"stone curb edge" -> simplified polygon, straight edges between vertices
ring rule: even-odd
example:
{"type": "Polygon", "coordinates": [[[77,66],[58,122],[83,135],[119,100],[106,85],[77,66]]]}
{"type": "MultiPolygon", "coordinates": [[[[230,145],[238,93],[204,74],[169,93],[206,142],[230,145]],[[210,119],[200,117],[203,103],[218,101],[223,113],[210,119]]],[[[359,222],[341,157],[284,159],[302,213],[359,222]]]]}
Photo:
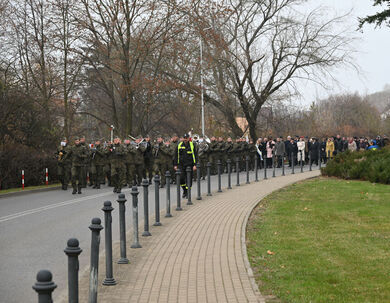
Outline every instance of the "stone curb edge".
{"type": "Polygon", "coordinates": [[[43,188],[27,190],[23,190],[15,192],[5,193],[1,193],[0,191],[0,199],[2,198],[6,198],[20,196],[28,195],[28,194],[44,192],[49,191],[56,190],[61,188],[60,184],[59,186],[58,186],[43,188]]]}

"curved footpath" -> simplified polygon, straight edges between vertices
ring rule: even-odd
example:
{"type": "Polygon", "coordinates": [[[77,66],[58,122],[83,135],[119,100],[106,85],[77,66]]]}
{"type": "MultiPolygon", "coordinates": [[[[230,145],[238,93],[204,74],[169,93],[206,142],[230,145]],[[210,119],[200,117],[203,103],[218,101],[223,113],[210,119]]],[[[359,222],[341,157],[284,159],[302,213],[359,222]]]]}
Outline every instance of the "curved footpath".
{"type": "MultiPolygon", "coordinates": [[[[151,227],[152,237],[142,238],[143,249],[128,249],[128,254],[131,264],[119,266],[114,262],[114,276],[118,284],[114,286],[99,286],[98,297],[98,302],[246,302],[265,302],[255,283],[247,258],[245,239],[245,231],[247,220],[253,208],[258,204],[260,200],[274,191],[293,183],[320,175],[319,171],[299,173],[282,177],[278,177],[242,185],[229,190],[224,189],[223,193],[215,193],[210,197],[203,197],[202,201],[193,200],[194,206],[185,206],[182,212],[173,212],[174,218],[162,218],[163,227],[151,227]]],[[[88,292],[88,273],[84,272],[81,276],[80,283],[80,302],[87,302],[88,292]]],[[[99,268],[99,281],[103,281],[105,272],[104,258],[102,256],[99,268]]],[[[119,256],[117,243],[114,248],[114,256],[119,256]]],[[[133,236],[129,233],[127,237],[129,247],[133,236]]],[[[140,231],[143,227],[141,222],[140,231]]]]}

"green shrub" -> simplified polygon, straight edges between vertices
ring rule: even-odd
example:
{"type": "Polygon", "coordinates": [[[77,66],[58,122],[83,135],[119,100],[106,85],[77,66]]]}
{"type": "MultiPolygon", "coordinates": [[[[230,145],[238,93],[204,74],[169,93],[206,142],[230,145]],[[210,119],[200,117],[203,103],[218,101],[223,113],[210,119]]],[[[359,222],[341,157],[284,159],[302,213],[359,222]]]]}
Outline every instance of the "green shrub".
{"type": "Polygon", "coordinates": [[[367,180],[374,183],[390,184],[390,148],[385,148],[380,150],[371,150],[359,152],[353,152],[347,151],[343,153],[340,153],[327,163],[326,167],[322,169],[322,174],[328,176],[333,176],[345,179],[354,179],[367,180]]]}

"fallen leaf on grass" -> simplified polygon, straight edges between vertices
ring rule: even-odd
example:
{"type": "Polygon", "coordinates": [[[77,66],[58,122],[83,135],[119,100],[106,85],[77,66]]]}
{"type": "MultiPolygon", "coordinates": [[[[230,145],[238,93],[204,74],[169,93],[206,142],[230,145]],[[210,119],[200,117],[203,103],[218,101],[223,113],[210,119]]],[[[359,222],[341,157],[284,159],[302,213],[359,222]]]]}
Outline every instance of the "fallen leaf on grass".
{"type": "Polygon", "coordinates": [[[269,255],[273,255],[276,253],[269,250],[267,250],[267,254],[269,255]]]}

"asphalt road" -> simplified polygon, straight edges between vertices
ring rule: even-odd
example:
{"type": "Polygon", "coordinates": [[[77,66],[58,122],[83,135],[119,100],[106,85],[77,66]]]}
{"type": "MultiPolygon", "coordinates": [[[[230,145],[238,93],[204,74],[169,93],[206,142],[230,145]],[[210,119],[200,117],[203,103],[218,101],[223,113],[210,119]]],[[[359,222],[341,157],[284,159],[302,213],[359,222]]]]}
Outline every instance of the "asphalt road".
{"type": "MultiPolygon", "coordinates": [[[[80,257],[80,271],[89,266],[90,246],[90,231],[88,227],[93,217],[100,217],[103,222],[104,215],[102,209],[104,201],[111,200],[115,209],[112,213],[113,219],[113,241],[119,241],[119,227],[117,195],[112,192],[112,188],[105,186],[99,190],[90,188],[84,189],[81,195],[72,195],[71,190],[65,191],[57,190],[27,194],[23,196],[0,198],[0,302],[8,303],[37,302],[37,296],[32,287],[35,281],[37,272],[41,269],[49,269],[53,274],[53,280],[59,286],[53,293],[54,301],[58,294],[67,288],[67,258],[63,251],[69,238],[74,237],[78,238],[83,251],[80,257]]],[[[126,228],[130,231],[132,224],[131,201],[130,188],[122,190],[128,200],[126,204],[126,228]]],[[[149,187],[149,214],[154,214],[154,184],[149,187]]],[[[143,188],[139,186],[139,220],[143,220],[143,188]]],[[[176,186],[171,184],[171,210],[175,209],[176,203],[176,186]]],[[[166,189],[160,189],[160,209],[165,210],[165,203],[166,189]]],[[[217,191],[217,177],[212,176],[212,193],[217,191]]],[[[227,174],[223,174],[222,179],[222,189],[226,191],[227,183],[227,174]]],[[[207,193],[207,181],[201,181],[202,195],[207,193]]],[[[246,183],[246,172],[240,172],[240,184],[246,183]]],[[[192,200],[196,204],[196,183],[193,183],[192,200]]],[[[102,231],[100,249],[104,250],[104,235],[102,231]]],[[[232,173],[232,187],[236,185],[236,174],[232,173]]],[[[259,169],[259,180],[263,179],[264,171],[259,169]]],[[[267,169],[268,178],[272,178],[272,170],[267,169]]],[[[250,181],[254,182],[254,172],[250,172],[250,181]]],[[[282,175],[281,169],[276,169],[276,176],[282,175]]],[[[127,239],[127,247],[131,245],[132,239],[127,239]]],[[[286,175],[291,173],[290,169],[286,167],[286,175]]],[[[301,169],[296,166],[295,173],[299,173],[301,169]]],[[[120,256],[114,256],[114,262],[120,256]]],[[[139,226],[141,232],[144,226],[139,226]]],[[[162,214],[161,221],[165,219],[162,214]]],[[[317,170],[317,165],[312,167],[317,170]]],[[[142,236],[140,242],[142,246],[142,236]]],[[[306,165],[305,170],[309,169],[306,165]]],[[[185,199],[182,203],[186,203],[185,199]]]]}

